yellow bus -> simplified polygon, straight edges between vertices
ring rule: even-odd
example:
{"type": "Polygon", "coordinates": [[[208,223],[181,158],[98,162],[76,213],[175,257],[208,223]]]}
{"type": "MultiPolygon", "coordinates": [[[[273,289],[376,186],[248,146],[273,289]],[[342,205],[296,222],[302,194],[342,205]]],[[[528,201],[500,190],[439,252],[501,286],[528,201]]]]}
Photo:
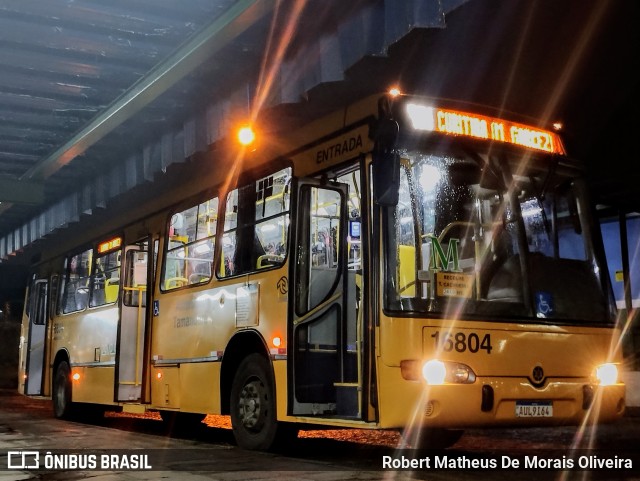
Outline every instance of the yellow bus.
{"type": "Polygon", "coordinates": [[[207,413],[229,415],[239,447],[265,450],[298,432],[299,426],[402,430],[410,446],[444,447],[455,443],[466,427],[533,426],[611,422],[623,416],[626,390],[620,379],[620,337],[599,230],[593,219],[580,165],[567,156],[558,134],[539,126],[503,118],[494,112],[395,92],[366,98],[289,133],[268,133],[264,124],[250,147],[238,147],[229,139],[190,165],[154,198],[150,206],[137,205],[64,246],[51,246],[35,270],[27,293],[20,346],[19,390],[26,395],[51,396],[56,418],[90,410],[157,411],[165,418],[202,419],[207,413]]]}

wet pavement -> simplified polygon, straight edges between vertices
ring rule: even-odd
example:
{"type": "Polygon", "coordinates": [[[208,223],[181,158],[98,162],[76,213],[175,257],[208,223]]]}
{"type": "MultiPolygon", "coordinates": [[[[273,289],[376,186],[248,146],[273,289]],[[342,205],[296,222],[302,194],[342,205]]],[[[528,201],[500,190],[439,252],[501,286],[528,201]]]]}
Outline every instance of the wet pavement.
{"type": "Polygon", "coordinates": [[[238,449],[224,418],[207,417],[206,423],[190,429],[174,429],[159,420],[139,417],[111,416],[84,422],[61,421],[53,418],[50,400],[25,398],[10,390],[0,390],[0,481],[36,479],[45,480],[72,480],[89,479],[97,481],[178,479],[183,480],[315,480],[319,481],[409,479],[448,480],[486,479],[507,480],[640,479],[640,417],[628,416],[616,423],[582,431],[574,427],[515,429],[469,430],[456,445],[446,451],[424,452],[397,449],[400,438],[396,432],[370,432],[359,430],[302,431],[295,443],[276,452],[255,452],[238,449]],[[513,469],[515,462],[521,462],[519,469],[513,469]]]}

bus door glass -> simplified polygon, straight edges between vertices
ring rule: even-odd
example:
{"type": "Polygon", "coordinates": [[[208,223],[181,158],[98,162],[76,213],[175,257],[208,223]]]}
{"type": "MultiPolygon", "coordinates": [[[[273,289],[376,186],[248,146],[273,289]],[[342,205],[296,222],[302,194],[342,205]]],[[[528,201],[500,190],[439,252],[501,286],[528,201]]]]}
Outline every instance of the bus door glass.
{"type": "Polygon", "coordinates": [[[125,257],[123,290],[121,307],[120,326],[118,333],[117,379],[117,401],[141,401],[143,373],[145,332],[147,324],[147,287],[152,284],[148,281],[149,271],[148,267],[149,251],[149,240],[127,246],[124,252],[125,257]]]}
{"type": "Polygon", "coordinates": [[[292,268],[292,275],[294,290],[292,312],[293,361],[292,365],[293,393],[293,415],[335,415],[356,416],[358,412],[357,402],[343,402],[343,387],[353,384],[353,392],[357,392],[357,383],[350,383],[347,355],[347,322],[348,314],[347,269],[349,250],[347,246],[348,222],[347,206],[348,194],[348,185],[337,183],[323,183],[313,180],[299,181],[296,203],[296,231],[294,261],[292,268]]]}
{"type": "Polygon", "coordinates": [[[30,395],[42,395],[43,373],[45,365],[47,318],[48,281],[44,279],[40,280],[35,280],[31,288],[29,311],[29,329],[27,349],[26,372],[27,376],[25,390],[25,394],[30,395]]]}

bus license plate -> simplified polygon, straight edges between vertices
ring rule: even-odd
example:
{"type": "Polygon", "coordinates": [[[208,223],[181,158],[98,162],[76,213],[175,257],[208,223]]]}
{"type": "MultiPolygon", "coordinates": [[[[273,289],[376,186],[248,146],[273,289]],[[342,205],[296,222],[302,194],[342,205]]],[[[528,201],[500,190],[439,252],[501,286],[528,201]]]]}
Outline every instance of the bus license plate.
{"type": "Polygon", "coordinates": [[[553,405],[551,401],[534,402],[532,401],[516,401],[515,412],[516,417],[553,417],[553,405]]]}

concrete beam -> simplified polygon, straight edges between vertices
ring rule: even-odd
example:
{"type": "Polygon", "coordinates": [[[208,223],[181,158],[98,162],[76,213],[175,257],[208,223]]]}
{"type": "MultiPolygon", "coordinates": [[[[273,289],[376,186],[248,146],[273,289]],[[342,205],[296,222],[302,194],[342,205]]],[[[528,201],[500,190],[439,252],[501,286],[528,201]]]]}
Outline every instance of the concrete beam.
{"type": "Polygon", "coordinates": [[[43,202],[44,198],[44,194],[43,183],[39,182],[24,181],[13,179],[0,178],[0,203],[27,204],[39,204],[43,202]]]}
{"type": "Polygon", "coordinates": [[[57,150],[23,174],[22,179],[45,179],[70,162],[108,134],[117,127],[141,110],[191,72],[273,9],[274,0],[238,0],[226,11],[171,56],[153,69],[85,127],[57,150]]]}

